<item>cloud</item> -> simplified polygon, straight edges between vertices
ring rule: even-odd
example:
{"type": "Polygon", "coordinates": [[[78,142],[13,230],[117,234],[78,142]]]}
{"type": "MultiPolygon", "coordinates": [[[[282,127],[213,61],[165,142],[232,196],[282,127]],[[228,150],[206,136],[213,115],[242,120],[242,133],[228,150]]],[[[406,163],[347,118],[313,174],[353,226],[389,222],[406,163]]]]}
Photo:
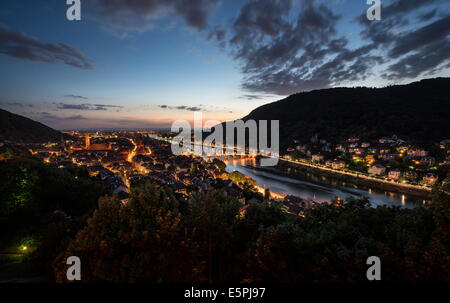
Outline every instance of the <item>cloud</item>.
{"type": "Polygon", "coordinates": [[[209,32],[207,39],[209,41],[214,41],[218,42],[218,43],[221,48],[225,48],[227,44],[226,38],[227,32],[222,26],[216,26],[214,29],[209,32]]]}
{"type": "Polygon", "coordinates": [[[440,5],[444,5],[442,0],[393,0],[389,5],[383,6],[382,20],[377,22],[367,20],[365,12],[353,19],[353,25],[360,28],[358,44],[350,43],[346,34],[338,31],[341,18],[332,11],[332,5],[322,5],[321,1],[307,0],[300,1],[288,0],[255,0],[247,2],[232,21],[232,25],[227,33],[220,33],[215,29],[210,32],[208,39],[220,43],[227,42],[227,51],[239,62],[243,76],[242,87],[249,97],[260,94],[288,95],[293,93],[337,86],[350,83],[360,82],[374,76],[397,80],[435,73],[443,68],[449,61],[448,49],[450,18],[448,13],[435,20],[436,15],[440,5]],[[433,20],[431,24],[425,23],[433,20]]]}
{"type": "MultiPolygon", "coordinates": [[[[313,1],[303,1],[295,18],[288,18],[294,10],[293,1],[280,1],[261,0],[250,2],[242,8],[233,25],[234,35],[230,41],[234,58],[242,63],[241,69],[245,77],[242,86],[246,91],[282,95],[287,95],[300,90],[306,90],[327,87],[333,83],[333,75],[337,62],[330,62],[330,56],[335,56],[340,54],[344,51],[348,41],[341,37],[336,37],[336,24],[338,17],[327,7],[317,4],[313,1]]],[[[348,62],[351,63],[358,58],[347,53],[348,62]]]]}
{"type": "Polygon", "coordinates": [[[69,95],[67,95],[62,96],[66,98],[81,99],[87,99],[89,98],[79,95],[67,94],[69,95]]]}
{"type": "Polygon", "coordinates": [[[213,113],[211,112],[229,113],[233,113],[231,110],[226,107],[219,106],[213,105],[208,105],[200,104],[197,106],[188,106],[184,105],[176,106],[162,105],[158,105],[159,108],[163,109],[176,110],[181,111],[200,112],[198,111],[204,112],[208,112],[213,113]]]}
{"type": "Polygon", "coordinates": [[[422,48],[416,52],[403,58],[397,62],[389,66],[383,77],[389,80],[397,80],[407,78],[414,78],[424,73],[431,75],[444,68],[448,68],[450,66],[444,64],[450,62],[449,58],[450,50],[450,41],[448,40],[439,41],[422,48]]]}
{"type": "Polygon", "coordinates": [[[87,120],[87,118],[81,115],[65,116],[59,116],[46,112],[41,112],[41,117],[45,119],[52,120],[64,121],[73,120],[87,120]]]}
{"type": "Polygon", "coordinates": [[[264,99],[264,96],[253,94],[245,94],[243,95],[237,98],[240,98],[238,99],[254,100],[259,100],[264,99]]]}
{"type": "Polygon", "coordinates": [[[444,41],[450,33],[450,16],[440,19],[431,24],[409,33],[400,38],[395,40],[393,47],[390,51],[389,54],[390,57],[395,58],[408,53],[415,50],[419,47],[421,48],[438,41],[444,41]]]}
{"type": "Polygon", "coordinates": [[[207,111],[203,108],[199,107],[194,106],[196,107],[183,106],[185,105],[177,106],[159,105],[158,106],[159,108],[166,109],[184,110],[189,111],[195,112],[200,111],[207,111]]]}
{"type": "Polygon", "coordinates": [[[76,105],[78,104],[72,104],[58,103],[57,106],[57,108],[62,110],[66,109],[73,110],[93,110],[90,105],[84,104],[76,105]]]}
{"type": "Polygon", "coordinates": [[[220,27],[216,27],[215,29],[210,32],[207,39],[209,40],[213,40],[222,41],[225,39],[226,35],[226,30],[220,27]]]}
{"type": "Polygon", "coordinates": [[[394,1],[383,10],[384,12],[384,18],[396,18],[400,16],[411,12],[425,6],[442,1],[443,0],[397,0],[395,1],[394,1]]]}
{"type": "Polygon", "coordinates": [[[382,22],[369,22],[362,15],[357,21],[364,26],[361,36],[372,42],[373,48],[379,51],[383,50],[385,54],[385,61],[387,68],[381,72],[381,77],[390,80],[396,80],[413,79],[424,75],[431,76],[446,67],[450,60],[449,52],[450,46],[450,15],[448,11],[439,18],[430,23],[425,23],[437,17],[438,6],[430,10],[429,8],[432,4],[437,5],[443,1],[438,0],[397,0],[383,10],[385,12],[382,22]],[[411,24],[416,23],[418,19],[422,23],[411,28],[411,24]]]}
{"type": "Polygon", "coordinates": [[[48,112],[37,112],[29,114],[35,119],[58,129],[84,129],[88,128],[103,129],[140,129],[164,127],[170,128],[172,121],[171,119],[158,119],[152,120],[140,119],[129,117],[116,118],[112,117],[107,118],[97,117],[86,117],[82,115],[70,115],[66,116],[53,114],[48,112]]]}
{"type": "Polygon", "coordinates": [[[88,118],[83,117],[85,116],[77,115],[73,115],[75,116],[71,116],[63,118],[65,120],[85,120],[88,118]]]}
{"type": "Polygon", "coordinates": [[[95,108],[95,110],[100,110],[117,109],[123,109],[124,107],[125,106],[109,105],[97,104],[93,104],[93,105],[95,108]]]}
{"type": "Polygon", "coordinates": [[[92,65],[88,59],[80,52],[73,47],[62,43],[44,43],[24,33],[20,33],[16,32],[4,25],[0,24],[0,53],[16,58],[38,62],[53,63],[62,62],[67,65],[82,69],[91,69],[92,65]]]}
{"type": "Polygon", "coordinates": [[[174,18],[180,18],[190,27],[200,31],[207,28],[209,17],[219,3],[219,0],[129,0],[125,1],[121,0],[97,0],[87,4],[94,12],[94,18],[102,23],[106,26],[111,26],[128,31],[136,31],[140,32],[148,30],[153,27],[153,22],[160,18],[168,16],[174,18]]]}
{"type": "Polygon", "coordinates": [[[120,109],[125,108],[122,106],[113,105],[95,104],[91,104],[87,103],[83,104],[77,104],[57,103],[53,103],[58,106],[56,107],[60,110],[73,110],[94,111],[105,111],[109,109],[120,109]]]}
{"type": "Polygon", "coordinates": [[[437,12],[437,10],[435,9],[432,10],[426,13],[424,13],[418,16],[418,19],[423,22],[427,21],[435,17],[437,12]]]}
{"type": "Polygon", "coordinates": [[[18,102],[0,102],[0,104],[13,107],[34,107],[33,104],[22,103],[18,102]]]}
{"type": "Polygon", "coordinates": [[[177,106],[176,109],[180,110],[195,111],[193,112],[198,111],[202,111],[203,109],[199,107],[195,107],[181,106],[177,106]]]}

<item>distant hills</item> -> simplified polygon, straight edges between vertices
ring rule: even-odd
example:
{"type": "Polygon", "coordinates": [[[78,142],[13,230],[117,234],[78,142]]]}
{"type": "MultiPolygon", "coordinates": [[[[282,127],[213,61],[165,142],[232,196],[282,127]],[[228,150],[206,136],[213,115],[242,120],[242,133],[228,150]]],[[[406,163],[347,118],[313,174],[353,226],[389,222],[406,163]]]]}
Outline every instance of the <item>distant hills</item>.
{"type": "Polygon", "coordinates": [[[358,136],[368,139],[374,139],[395,134],[401,138],[416,143],[433,143],[450,137],[450,78],[436,78],[413,83],[382,88],[333,88],[295,94],[276,102],[264,105],[254,110],[242,120],[250,119],[259,120],[280,120],[280,143],[282,148],[286,147],[296,139],[304,142],[317,135],[321,139],[338,141],[354,136],[358,136]]]}
{"type": "Polygon", "coordinates": [[[22,116],[14,114],[0,108],[0,141],[8,140],[16,142],[33,143],[55,142],[60,141],[65,135],[60,132],[48,127],[43,124],[22,116]]]}

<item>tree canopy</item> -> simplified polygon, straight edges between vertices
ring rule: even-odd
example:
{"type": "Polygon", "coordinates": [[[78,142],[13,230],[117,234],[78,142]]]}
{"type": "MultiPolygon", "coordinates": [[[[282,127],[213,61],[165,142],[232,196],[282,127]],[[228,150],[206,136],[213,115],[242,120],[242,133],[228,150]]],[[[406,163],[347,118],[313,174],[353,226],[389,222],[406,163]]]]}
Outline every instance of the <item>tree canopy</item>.
{"type": "Polygon", "coordinates": [[[133,197],[127,205],[123,205],[113,197],[101,198],[99,206],[85,227],[59,256],[53,264],[57,281],[65,281],[65,257],[72,255],[80,256],[83,263],[83,282],[103,281],[120,282],[342,282],[366,282],[366,261],[369,256],[378,256],[382,259],[383,281],[423,282],[450,281],[449,207],[450,203],[448,195],[436,189],[433,205],[409,209],[394,207],[371,207],[367,199],[350,198],[345,201],[337,200],[330,204],[317,205],[302,217],[295,217],[285,212],[278,203],[269,201],[251,204],[243,208],[238,201],[228,197],[220,190],[201,191],[193,194],[188,200],[177,199],[170,190],[147,184],[133,193],[133,197]]]}

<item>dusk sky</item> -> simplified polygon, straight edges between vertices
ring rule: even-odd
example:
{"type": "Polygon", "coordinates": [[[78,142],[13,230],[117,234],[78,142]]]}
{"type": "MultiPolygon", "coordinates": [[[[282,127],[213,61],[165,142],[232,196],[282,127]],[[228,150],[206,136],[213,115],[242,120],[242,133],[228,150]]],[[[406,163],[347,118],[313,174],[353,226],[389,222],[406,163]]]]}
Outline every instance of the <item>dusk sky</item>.
{"type": "Polygon", "coordinates": [[[382,21],[368,21],[366,0],[266,0],[254,1],[222,0],[82,0],[82,21],[67,21],[65,0],[42,0],[24,1],[2,0],[0,6],[0,108],[29,117],[57,129],[170,127],[172,121],[179,119],[192,120],[194,112],[201,111],[205,119],[226,120],[241,118],[260,105],[278,100],[292,93],[339,86],[381,86],[406,83],[426,78],[450,76],[450,0],[382,0],[382,21]]]}

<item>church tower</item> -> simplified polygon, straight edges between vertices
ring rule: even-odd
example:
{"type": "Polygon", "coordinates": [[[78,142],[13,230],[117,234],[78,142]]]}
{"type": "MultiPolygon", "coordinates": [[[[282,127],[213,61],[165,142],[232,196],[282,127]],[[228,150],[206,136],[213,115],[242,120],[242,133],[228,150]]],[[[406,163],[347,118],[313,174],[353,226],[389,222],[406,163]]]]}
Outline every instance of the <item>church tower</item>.
{"type": "Polygon", "coordinates": [[[86,135],[85,139],[86,149],[90,149],[90,139],[89,135],[86,135]]]}

